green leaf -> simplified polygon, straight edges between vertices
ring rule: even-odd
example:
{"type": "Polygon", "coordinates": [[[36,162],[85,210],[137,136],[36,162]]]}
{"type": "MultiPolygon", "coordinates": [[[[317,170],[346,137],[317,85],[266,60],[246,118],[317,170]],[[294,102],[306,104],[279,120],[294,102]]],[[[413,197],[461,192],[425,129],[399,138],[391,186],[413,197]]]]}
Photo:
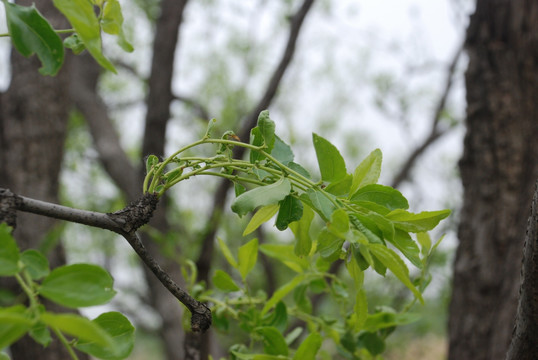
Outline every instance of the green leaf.
{"type": "Polygon", "coordinates": [[[386,347],[384,339],[380,337],[377,333],[366,332],[359,335],[359,343],[366,348],[371,355],[375,356],[380,354],[384,352],[386,347]]]}
{"type": "Polygon", "coordinates": [[[217,121],[214,117],[213,119],[209,120],[208,123],[204,137],[205,138],[211,138],[211,133],[217,121]]]}
{"type": "Polygon", "coordinates": [[[369,244],[368,247],[371,253],[387,268],[407,287],[411,290],[416,297],[424,305],[424,301],[421,294],[415,287],[412,283],[409,278],[409,271],[407,267],[401,258],[392,250],[388,248],[383,245],[377,244],[369,244]]]}
{"type": "Polygon", "coordinates": [[[272,355],[281,355],[288,356],[288,347],[282,334],[277,328],[269,326],[264,327],[259,327],[255,329],[255,332],[259,334],[263,337],[263,344],[265,353],[272,355]]]}
{"type": "Polygon", "coordinates": [[[230,250],[224,241],[220,238],[218,238],[219,245],[222,252],[224,256],[230,265],[235,268],[238,268],[238,264],[230,250]]]}
{"type": "Polygon", "coordinates": [[[326,191],[336,196],[343,196],[348,194],[350,190],[350,187],[352,183],[352,176],[348,174],[344,177],[344,178],[336,182],[331,183],[330,185],[325,188],[325,192],[326,191]]]}
{"type": "Polygon", "coordinates": [[[345,240],[329,231],[325,226],[320,232],[317,239],[317,252],[319,252],[322,258],[323,258],[330,262],[334,261],[340,257],[342,246],[345,240]]]}
{"type": "Polygon", "coordinates": [[[149,155],[146,159],[146,173],[149,173],[151,169],[157,166],[159,162],[159,158],[157,156],[153,155],[149,155]]]}
{"type": "Polygon", "coordinates": [[[46,347],[51,343],[52,339],[49,328],[43,323],[41,322],[36,323],[29,332],[30,337],[35,341],[40,344],[46,347]]]}
{"type": "MultiPolygon", "coordinates": [[[[298,164],[292,161],[291,161],[286,164],[287,163],[283,163],[286,165],[292,170],[303,176],[308,179],[311,179],[311,175],[310,174],[305,168],[298,164]]],[[[274,154],[275,150],[275,148],[273,151],[274,154]]],[[[282,163],[282,160],[278,160],[281,161],[282,163]]]]}
{"type": "Polygon", "coordinates": [[[295,236],[296,241],[294,251],[297,256],[308,256],[311,250],[312,244],[312,240],[309,233],[310,228],[314,215],[313,210],[308,206],[303,206],[303,215],[300,220],[290,223],[289,226],[295,236]]]}
{"type": "Polygon", "coordinates": [[[264,320],[264,325],[271,326],[276,328],[282,333],[284,333],[287,327],[288,323],[288,318],[286,305],[281,301],[277,303],[274,311],[264,320]]]}
{"type": "Polygon", "coordinates": [[[349,217],[347,213],[344,209],[338,209],[332,213],[330,222],[327,225],[328,230],[333,234],[340,238],[345,239],[349,230],[349,217]]]}
{"type": "Polygon", "coordinates": [[[394,238],[391,242],[397,249],[401,251],[404,256],[414,265],[421,270],[423,268],[423,264],[421,260],[419,255],[420,251],[416,243],[407,232],[401,230],[397,230],[394,238]]]}
{"type": "Polygon", "coordinates": [[[272,308],[297,286],[302,283],[305,279],[305,274],[299,274],[296,276],[287,283],[283,285],[276,290],[273,295],[265,304],[261,312],[262,316],[268,312],[272,308]]]}
{"type": "Polygon", "coordinates": [[[296,221],[300,220],[303,215],[303,206],[301,201],[294,196],[288,195],[280,203],[280,209],[276,221],[276,226],[278,230],[283,231],[287,228],[290,223],[296,221]]]}
{"type": "Polygon", "coordinates": [[[320,170],[322,180],[331,183],[343,179],[347,174],[347,172],[344,160],[337,148],[327,140],[313,132],[313,141],[320,170]]]}
{"type": "Polygon", "coordinates": [[[291,169],[299,172],[305,175],[304,172],[306,172],[308,178],[309,177],[308,172],[299,165],[292,162],[294,159],[294,155],[292,151],[290,146],[288,145],[275,134],[274,146],[271,151],[271,155],[283,164],[290,167],[291,169]],[[297,167],[300,168],[302,169],[297,169],[297,167]],[[303,172],[300,171],[304,170],[303,172]]]}
{"type": "Polygon", "coordinates": [[[267,205],[259,209],[253,216],[247,225],[242,235],[245,236],[251,233],[264,223],[271,219],[275,215],[279,209],[279,204],[270,204],[272,205],[267,205]]]}
{"type": "Polygon", "coordinates": [[[301,344],[294,355],[293,360],[316,360],[316,355],[320,348],[323,340],[322,336],[317,332],[313,332],[307,336],[301,344]]]}
{"type": "Polygon", "coordinates": [[[364,214],[362,218],[371,220],[375,225],[375,227],[381,231],[381,236],[386,239],[390,241],[394,240],[395,230],[393,223],[382,215],[375,212],[369,212],[364,214]]]}
{"type": "Polygon", "coordinates": [[[263,110],[259,115],[257,123],[257,127],[259,128],[265,144],[266,148],[265,150],[267,153],[271,153],[275,142],[275,123],[270,119],[268,110],[263,110]]]}
{"type": "Polygon", "coordinates": [[[114,297],[115,293],[113,289],[113,279],[104,269],[98,266],[89,264],[74,264],[60,267],[53,270],[43,281],[39,291],[41,295],[63,306],[74,308],[98,305],[104,304],[108,302],[114,297]]]}
{"type": "Polygon", "coordinates": [[[241,275],[244,281],[248,274],[252,269],[256,263],[257,259],[258,249],[258,239],[254,238],[245,244],[240,247],[238,253],[238,261],[239,265],[238,269],[241,275]]]}
{"type": "Polygon", "coordinates": [[[286,178],[282,178],[275,183],[268,185],[259,187],[246,192],[235,198],[231,206],[232,210],[240,216],[244,215],[258,207],[277,203],[285,198],[291,192],[291,182],[286,178]]]}
{"type": "Polygon", "coordinates": [[[417,233],[417,240],[421,247],[421,253],[425,256],[428,254],[432,243],[431,238],[427,232],[421,232],[417,233]]]}
{"type": "Polygon", "coordinates": [[[3,349],[15,342],[33,327],[33,321],[26,312],[26,308],[22,305],[16,305],[16,306],[5,308],[0,308],[0,349],[3,349]]]}
{"type": "Polygon", "coordinates": [[[57,74],[63,63],[64,59],[64,51],[62,41],[50,24],[39,12],[34,5],[27,7],[4,1],[8,29],[14,46],[23,56],[28,57],[36,53],[43,66],[39,69],[40,74],[53,76],[57,74]]]}
{"type": "Polygon", "coordinates": [[[306,269],[309,267],[309,262],[306,258],[302,258],[298,257],[295,253],[292,245],[273,244],[264,244],[260,246],[260,250],[266,255],[274,258],[280,261],[294,271],[298,273],[302,273],[306,269]]]}
{"type": "Polygon", "coordinates": [[[84,341],[84,340],[77,342],[75,346],[77,349],[100,359],[113,360],[126,359],[131,352],[134,346],[135,328],[125,316],[118,312],[108,312],[100,315],[92,321],[107,333],[113,339],[113,346],[101,346],[94,342],[84,341]]]}
{"type": "Polygon", "coordinates": [[[370,184],[359,189],[350,199],[352,202],[359,201],[369,201],[380,205],[391,210],[400,209],[407,209],[409,206],[407,199],[397,190],[391,187],[377,184],[370,184]]]}
{"type": "MultiPolygon", "coordinates": [[[[261,146],[264,144],[264,140],[263,136],[259,127],[258,126],[251,129],[250,138],[250,143],[255,146],[261,146]]],[[[265,157],[265,156],[258,151],[254,150],[250,150],[249,161],[253,164],[266,158],[265,157]]]]}
{"type": "Polygon", "coordinates": [[[309,188],[306,193],[310,201],[313,208],[327,221],[331,218],[332,213],[335,209],[334,205],[328,197],[321,191],[316,189],[316,190],[309,188]]]}
{"type": "Polygon", "coordinates": [[[111,62],[103,55],[102,51],[100,25],[91,2],[86,0],[53,0],[55,7],[62,12],[69,21],[80,37],[89,52],[100,65],[106,69],[116,73],[115,69],[111,62]]]}
{"type": "Polygon", "coordinates": [[[47,259],[41,252],[31,249],[24,251],[21,255],[21,262],[25,265],[25,269],[33,280],[38,280],[45,276],[49,275],[49,263],[47,259]]]}
{"type": "Polygon", "coordinates": [[[63,41],[63,45],[67,48],[72,50],[72,52],[76,55],[77,55],[83,52],[86,48],[83,42],[78,35],[78,34],[74,33],[63,41]]]}
{"type": "Polygon", "coordinates": [[[234,183],[234,192],[236,197],[246,192],[246,188],[242,184],[235,182],[234,183]]]}
{"type": "Polygon", "coordinates": [[[113,347],[114,343],[112,337],[103,329],[100,326],[86,318],[75,314],[57,314],[46,312],[40,315],[40,319],[48,326],[59,330],[64,333],[68,334],[84,341],[93,342],[103,347],[113,347]]]}
{"type": "MultiPolygon", "coordinates": [[[[354,284],[357,289],[361,289],[364,281],[364,273],[360,267],[355,256],[354,255],[349,257],[347,262],[346,263],[346,268],[347,268],[350,275],[354,282],[354,284]]],[[[357,251],[352,249],[353,253],[357,251]]]]}
{"type": "Polygon", "coordinates": [[[422,212],[417,214],[405,211],[405,210],[398,209],[392,211],[385,216],[390,220],[392,220],[396,228],[402,229],[402,230],[415,233],[429,231],[436,227],[441,220],[449,216],[451,212],[450,210],[428,211],[422,212]]]}
{"type": "Polygon", "coordinates": [[[373,314],[369,314],[364,324],[364,329],[370,332],[374,332],[381,329],[410,324],[419,320],[421,316],[419,314],[409,313],[380,312],[373,314]]]}
{"type": "Polygon", "coordinates": [[[355,194],[356,191],[364,186],[377,183],[380,175],[381,170],[382,158],[382,154],[379,149],[375,149],[358,165],[354,172],[352,184],[349,193],[350,197],[355,194]]]}
{"type": "Polygon", "coordinates": [[[357,293],[356,299],[354,307],[355,319],[354,328],[355,332],[359,332],[363,328],[368,316],[368,308],[367,299],[365,291],[361,288],[357,293]]]}
{"type": "Polygon", "coordinates": [[[134,50],[132,45],[127,41],[123,29],[123,24],[124,20],[120,4],[117,0],[107,0],[104,7],[103,12],[103,16],[101,20],[101,26],[103,31],[109,34],[116,35],[118,36],[118,43],[124,51],[131,52],[134,50]]]}
{"type": "Polygon", "coordinates": [[[232,292],[240,290],[240,289],[231,277],[230,275],[225,272],[221,270],[216,270],[216,271],[212,279],[214,285],[219,289],[226,292],[232,292]]]}
{"type": "Polygon", "coordinates": [[[366,239],[371,243],[384,244],[383,238],[384,236],[382,231],[380,230],[375,221],[364,215],[355,213],[352,215],[354,218],[353,223],[356,229],[365,236],[366,239]]]}
{"type": "Polygon", "coordinates": [[[4,223],[0,223],[0,276],[11,276],[16,274],[19,272],[18,263],[20,255],[19,250],[16,243],[11,234],[11,228],[4,223]]]}

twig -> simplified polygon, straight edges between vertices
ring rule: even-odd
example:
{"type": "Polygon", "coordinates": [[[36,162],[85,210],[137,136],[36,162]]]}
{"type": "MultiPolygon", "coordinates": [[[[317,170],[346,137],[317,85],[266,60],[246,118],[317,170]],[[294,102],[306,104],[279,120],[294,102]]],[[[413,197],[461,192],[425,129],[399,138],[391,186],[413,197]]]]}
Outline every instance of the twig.
{"type": "Polygon", "coordinates": [[[431,125],[431,129],[429,134],[423,141],[408,157],[393,180],[391,186],[396,188],[410,176],[410,173],[416,161],[432,143],[447,133],[452,128],[441,130],[439,127],[442,113],[445,108],[447,99],[453,83],[453,76],[459,59],[463,51],[463,43],[457,51],[452,60],[448,68],[443,92],[438,102],[433,115],[431,125]]]}
{"type": "MultiPolygon", "coordinates": [[[[296,47],[296,43],[305,18],[310,10],[314,0],[305,0],[300,8],[295,15],[291,18],[290,31],[286,47],[279,63],[273,73],[262,97],[254,108],[245,119],[242,127],[239,133],[239,137],[244,140],[249,138],[251,129],[255,127],[259,113],[268,108],[274,97],[285,72],[292,60],[296,47]]],[[[228,180],[222,180],[218,186],[213,199],[213,206],[211,214],[205,230],[202,236],[202,248],[199,259],[196,263],[198,270],[198,280],[207,281],[209,276],[209,272],[213,250],[214,239],[216,228],[225,204],[228,190],[231,184],[228,180]]],[[[242,158],[245,152],[245,148],[241,147],[235,147],[233,151],[233,157],[238,159],[242,158]]]]}
{"type": "Polygon", "coordinates": [[[210,310],[207,306],[190,296],[186,291],[182,290],[160,266],[148,252],[136,232],[138,228],[148,222],[155,209],[158,200],[155,195],[145,195],[137,202],[115,213],[102,213],[72,208],[14,194],[6,189],[0,188],[0,202],[3,208],[5,204],[11,204],[17,210],[82,224],[112,231],[123,236],[141,259],[171,294],[184,304],[191,313],[191,324],[193,332],[204,332],[210,327],[212,319],[210,310]],[[11,202],[10,197],[17,200],[11,202]]]}

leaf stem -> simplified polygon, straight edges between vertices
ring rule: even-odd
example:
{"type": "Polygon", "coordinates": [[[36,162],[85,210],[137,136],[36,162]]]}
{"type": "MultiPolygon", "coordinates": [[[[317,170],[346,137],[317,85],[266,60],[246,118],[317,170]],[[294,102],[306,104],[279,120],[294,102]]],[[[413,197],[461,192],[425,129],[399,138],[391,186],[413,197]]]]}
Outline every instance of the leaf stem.
{"type": "Polygon", "coordinates": [[[61,331],[60,331],[55,327],[51,327],[52,331],[53,331],[60,341],[66,348],[68,352],[73,360],[79,360],[78,356],[77,356],[72,347],[67,340],[61,331]]]}

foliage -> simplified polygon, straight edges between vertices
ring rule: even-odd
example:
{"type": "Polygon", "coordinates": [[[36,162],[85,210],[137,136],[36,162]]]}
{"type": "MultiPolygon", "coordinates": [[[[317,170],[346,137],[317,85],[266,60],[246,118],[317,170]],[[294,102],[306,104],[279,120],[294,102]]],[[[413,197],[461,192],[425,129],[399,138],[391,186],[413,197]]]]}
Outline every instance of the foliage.
{"type": "MultiPolygon", "coordinates": [[[[225,178],[235,183],[236,196],[230,208],[240,217],[254,212],[242,235],[247,236],[276,216],[275,225],[280,232],[290,228],[295,240],[293,244],[260,244],[256,238],[249,240],[234,253],[222,239],[219,246],[232,271],[217,270],[212,279],[216,289],[205,288],[195,282],[196,267],[190,266],[189,287],[197,298],[212,305],[214,326],[224,332],[229,331],[231,320],[249,337],[248,344],[235,344],[229,349],[232,359],[315,359],[325,342],[333,342],[340,354],[351,359],[373,359],[384,351],[386,338],[397,326],[407,324],[418,318],[408,311],[416,301],[424,302],[422,295],[429,282],[428,263],[435,248],[427,232],[450,214],[449,210],[411,213],[407,199],[397,190],[377,183],[381,172],[382,152],[376,148],[350,173],[338,148],[321,136],[313,133],[313,144],[319,167],[319,180],[294,160],[292,149],[275,132],[276,127],[266,111],[262,111],[248,143],[241,142],[230,130],[219,137],[212,137],[215,120],[211,120],[203,138],[180,149],[162,161],[154,154],[147,157],[143,191],[161,196],[173,186],[194,176],[203,175],[225,178]],[[388,269],[414,296],[414,300],[399,312],[386,306],[369,310],[367,289],[363,286],[365,271],[369,268],[384,277],[388,269]],[[249,276],[257,263],[259,251],[287,267],[295,274],[271,294],[250,291],[249,276]],[[309,297],[313,294],[326,294],[336,305],[339,315],[316,315],[309,297]],[[336,262],[344,263],[352,284],[328,269],[336,262]],[[216,144],[215,155],[210,157],[191,155],[195,148],[216,144]],[[243,147],[249,150],[248,160],[233,158],[233,147],[243,147]],[[315,213],[324,222],[323,228],[313,234],[311,230],[315,213]],[[419,275],[411,278],[408,263],[419,269],[419,275]],[[299,320],[303,325],[292,322],[292,318],[299,320]]],[[[19,251],[8,227],[0,226],[0,276],[14,276],[30,301],[28,306],[18,304],[0,309],[0,348],[6,347],[27,333],[36,341],[45,346],[51,342],[51,330],[76,358],[73,348],[103,359],[120,359],[128,356],[133,346],[134,328],[124,316],[115,312],[103,314],[91,321],[78,315],[50,313],[39,301],[39,295],[63,306],[77,308],[107,303],[114,295],[113,280],[105,270],[91,264],[73,264],[50,270],[46,258],[35,250],[19,251]]],[[[133,50],[122,32],[123,18],[118,0],[54,0],[54,4],[74,26],[63,45],[78,53],[85,49],[106,69],[116,71],[102,52],[101,36],[103,32],[117,36],[120,46],[127,51],[133,50]]],[[[56,75],[63,63],[63,47],[58,33],[34,7],[25,7],[4,1],[8,28],[15,48],[26,57],[36,53],[42,63],[41,74],[56,75]]]]}
{"type": "Polygon", "coordinates": [[[8,346],[26,334],[45,347],[52,341],[51,332],[67,347],[73,358],[77,358],[73,350],[75,348],[101,359],[123,359],[129,355],[134,345],[134,328],[126,317],[117,312],[105,312],[93,320],[74,314],[59,314],[47,311],[38,298],[43,297],[57,304],[72,308],[78,308],[106,304],[115,296],[112,277],[101,267],[90,264],[75,264],[62,266],[50,271],[47,257],[35,250],[27,250],[21,253],[11,235],[11,228],[4,224],[0,224],[0,276],[13,276],[23,290],[29,301],[28,306],[17,304],[7,307],[0,307],[0,349],[8,346]],[[68,341],[67,336],[73,338],[68,341]]]}

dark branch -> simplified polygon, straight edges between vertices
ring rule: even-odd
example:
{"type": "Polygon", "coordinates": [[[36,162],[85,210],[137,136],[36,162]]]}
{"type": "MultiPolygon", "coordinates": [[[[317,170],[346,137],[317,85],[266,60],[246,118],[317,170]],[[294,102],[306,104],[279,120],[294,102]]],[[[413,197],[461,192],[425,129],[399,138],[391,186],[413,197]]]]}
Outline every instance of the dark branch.
{"type": "Polygon", "coordinates": [[[193,332],[205,332],[211,325],[211,313],[209,308],[189,295],[186,291],[182,290],[160,266],[149,253],[135,231],[148,222],[156,208],[158,200],[157,195],[147,194],[140,198],[138,202],[132,204],[121,210],[114,213],[102,213],[77,209],[29,198],[14,194],[9,190],[0,188],[0,221],[6,221],[4,213],[9,214],[13,210],[17,210],[82,224],[112,231],[121,235],[125,238],[141,259],[167,290],[186,306],[191,313],[191,324],[193,332]],[[12,205],[15,209],[3,209],[12,205]]]}
{"type": "Polygon", "coordinates": [[[191,107],[198,118],[205,120],[209,120],[210,118],[209,112],[207,110],[202,104],[195,99],[184,95],[176,94],[175,96],[174,94],[174,99],[187,105],[191,107]]]}
{"type": "Polygon", "coordinates": [[[444,89],[435,109],[432,119],[430,132],[424,140],[408,157],[393,180],[391,186],[396,188],[403,182],[409,178],[411,171],[417,160],[431,144],[447,133],[452,128],[442,129],[440,127],[440,121],[445,108],[447,99],[453,84],[453,76],[459,59],[463,50],[463,44],[457,51],[450,64],[447,71],[444,89]]]}

